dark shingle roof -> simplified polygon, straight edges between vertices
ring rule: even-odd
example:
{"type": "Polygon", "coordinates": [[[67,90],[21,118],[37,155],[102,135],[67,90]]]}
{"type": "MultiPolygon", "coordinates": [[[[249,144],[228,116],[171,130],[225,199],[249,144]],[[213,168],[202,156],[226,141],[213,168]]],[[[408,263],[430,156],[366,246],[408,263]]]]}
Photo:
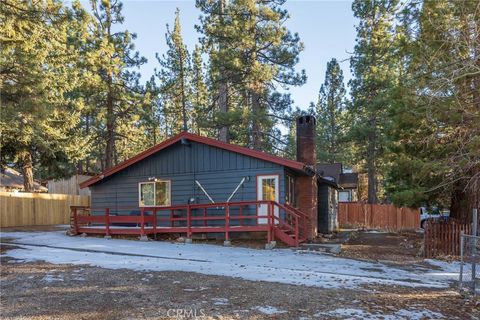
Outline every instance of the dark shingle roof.
{"type": "Polygon", "coordinates": [[[332,164],[317,164],[316,168],[317,174],[325,178],[329,178],[329,177],[333,178],[336,183],[338,183],[340,179],[340,175],[342,174],[342,164],[340,163],[334,163],[332,164]]]}
{"type": "Polygon", "coordinates": [[[316,168],[317,174],[326,179],[335,182],[339,187],[344,188],[356,188],[358,184],[358,173],[343,173],[343,167],[341,163],[335,163],[331,164],[317,164],[316,168]]]}
{"type": "Polygon", "coordinates": [[[358,173],[342,173],[340,177],[339,185],[343,188],[356,188],[358,184],[358,173]]]}

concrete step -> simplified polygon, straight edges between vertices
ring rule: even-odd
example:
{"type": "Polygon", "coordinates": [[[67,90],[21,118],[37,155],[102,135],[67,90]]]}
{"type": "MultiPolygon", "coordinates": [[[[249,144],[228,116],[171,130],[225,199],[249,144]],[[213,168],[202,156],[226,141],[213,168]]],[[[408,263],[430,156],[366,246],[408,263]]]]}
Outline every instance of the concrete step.
{"type": "Polygon", "coordinates": [[[308,243],[304,243],[299,247],[304,250],[308,250],[317,251],[335,254],[339,254],[341,251],[341,245],[339,244],[326,244],[308,243]]]}

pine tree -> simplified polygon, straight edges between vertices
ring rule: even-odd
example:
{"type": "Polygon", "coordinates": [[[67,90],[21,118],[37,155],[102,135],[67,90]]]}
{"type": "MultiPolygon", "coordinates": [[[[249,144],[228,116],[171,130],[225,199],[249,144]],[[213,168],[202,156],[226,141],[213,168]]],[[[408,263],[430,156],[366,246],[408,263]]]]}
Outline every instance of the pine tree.
{"type": "Polygon", "coordinates": [[[414,27],[404,49],[405,65],[408,73],[397,90],[397,103],[392,113],[392,145],[390,149],[396,154],[389,172],[389,189],[395,204],[417,206],[422,204],[451,205],[451,216],[467,221],[471,218],[472,208],[480,206],[480,145],[479,141],[480,105],[479,87],[480,83],[480,39],[479,35],[480,21],[478,16],[479,4],[471,1],[444,1],[425,2],[422,6],[410,6],[405,14],[414,27]]]}
{"type": "Polygon", "coordinates": [[[192,99],[193,109],[194,109],[193,131],[200,135],[212,136],[215,134],[208,129],[209,123],[213,117],[212,113],[212,109],[209,103],[209,94],[206,79],[204,72],[204,67],[201,50],[199,46],[195,46],[193,53],[192,76],[192,99]]]}
{"type": "Polygon", "coordinates": [[[357,30],[357,42],[351,62],[351,68],[355,77],[349,83],[351,88],[352,104],[349,110],[352,121],[349,133],[350,137],[355,143],[358,149],[357,160],[365,159],[365,166],[368,177],[368,203],[374,203],[378,202],[379,180],[382,173],[382,158],[387,139],[384,129],[388,121],[387,114],[390,102],[389,95],[396,78],[396,60],[392,50],[395,46],[394,32],[395,28],[393,23],[395,16],[397,0],[385,0],[363,1],[359,0],[353,2],[352,7],[355,17],[360,20],[357,30]]]}
{"type": "Polygon", "coordinates": [[[164,117],[161,103],[160,92],[159,86],[156,84],[154,75],[146,82],[144,91],[145,91],[143,102],[144,106],[142,110],[141,120],[141,124],[145,129],[145,136],[147,140],[147,146],[153,146],[162,141],[165,136],[162,132],[162,128],[165,123],[165,117],[164,117]]]}
{"type": "Polygon", "coordinates": [[[322,162],[331,163],[340,162],[344,160],[342,144],[344,144],[343,137],[345,133],[344,113],[346,105],[345,96],[346,92],[343,80],[343,72],[335,57],[327,63],[327,68],[324,82],[321,86],[318,101],[316,106],[317,124],[317,161],[322,162]]]}
{"type": "Polygon", "coordinates": [[[171,32],[167,24],[166,42],[168,46],[166,54],[160,57],[157,53],[157,59],[161,68],[156,74],[160,81],[160,90],[163,102],[166,121],[171,125],[170,132],[172,134],[187,130],[193,127],[192,119],[191,92],[190,84],[191,74],[191,67],[190,56],[182,38],[179,12],[178,8],[175,14],[174,28],[171,32]]]}
{"type": "Polygon", "coordinates": [[[111,168],[114,164],[131,156],[142,147],[142,141],[138,139],[142,132],[134,123],[138,120],[139,108],[143,94],[139,85],[140,74],[134,70],[147,61],[135,51],[133,41],[137,36],[127,31],[115,31],[124,21],[122,14],[122,2],[106,0],[99,1],[91,0],[93,20],[92,25],[92,32],[89,45],[89,64],[88,68],[91,72],[90,85],[94,87],[96,93],[90,101],[95,107],[95,125],[97,145],[105,147],[104,152],[98,152],[103,156],[102,169],[111,168]],[[125,146],[120,150],[119,145],[125,146]]]}
{"type": "Polygon", "coordinates": [[[78,37],[81,37],[84,23],[82,15],[77,16],[59,1],[23,2],[22,1],[3,1],[0,11],[2,26],[0,33],[1,43],[0,47],[1,111],[0,123],[2,164],[13,163],[23,171],[25,191],[32,191],[34,171],[36,175],[48,178],[66,175],[74,169],[71,164],[81,156],[81,150],[76,148],[81,142],[81,137],[75,136],[75,127],[79,120],[79,105],[75,102],[75,97],[69,94],[78,84],[80,74],[75,63],[78,57],[76,48],[78,37]]]}
{"type": "Polygon", "coordinates": [[[228,3],[199,0],[196,5],[204,12],[199,30],[202,34],[201,43],[209,55],[212,69],[212,78],[218,98],[225,92],[222,86],[226,80],[228,91],[227,112],[219,107],[220,115],[216,115],[220,130],[229,127],[229,134],[238,143],[245,144],[257,149],[263,150],[275,145],[276,134],[274,128],[280,118],[285,116],[287,110],[282,110],[268,103],[279,99],[270,99],[277,86],[286,87],[303,84],[306,79],[304,72],[296,73],[295,66],[298,61],[298,56],[303,47],[297,34],[292,34],[284,25],[289,13],[282,7],[284,1],[235,0],[228,3]]]}

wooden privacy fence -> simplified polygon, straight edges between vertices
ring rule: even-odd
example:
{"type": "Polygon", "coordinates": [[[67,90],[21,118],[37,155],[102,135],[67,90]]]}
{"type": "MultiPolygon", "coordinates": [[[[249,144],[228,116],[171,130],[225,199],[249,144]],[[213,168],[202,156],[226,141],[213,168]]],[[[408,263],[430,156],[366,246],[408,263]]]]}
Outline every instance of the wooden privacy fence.
{"type": "Polygon", "coordinates": [[[424,249],[425,257],[430,258],[448,255],[456,256],[460,255],[460,236],[462,231],[466,234],[471,234],[471,224],[463,224],[451,220],[447,222],[439,221],[428,221],[425,225],[424,243],[425,251],[424,249]]]}
{"type": "Polygon", "coordinates": [[[18,193],[0,192],[0,227],[27,226],[61,224],[70,224],[70,205],[82,205],[86,206],[90,205],[90,196],[82,196],[59,194],[25,193],[18,193]]]}
{"type": "Polygon", "coordinates": [[[341,202],[339,205],[338,218],[340,228],[361,228],[378,229],[394,231],[413,229],[416,229],[420,227],[420,214],[418,209],[404,208],[405,207],[399,208],[392,205],[372,204],[348,202],[341,202]]]}

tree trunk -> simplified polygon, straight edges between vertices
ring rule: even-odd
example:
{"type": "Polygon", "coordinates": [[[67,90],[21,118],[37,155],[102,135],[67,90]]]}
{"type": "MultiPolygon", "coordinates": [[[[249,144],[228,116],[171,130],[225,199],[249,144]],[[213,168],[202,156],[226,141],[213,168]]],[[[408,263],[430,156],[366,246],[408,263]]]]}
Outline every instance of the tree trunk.
{"type": "Polygon", "coordinates": [[[472,209],[469,204],[468,194],[465,189],[465,185],[464,181],[460,181],[455,184],[453,190],[451,200],[450,213],[450,217],[464,223],[467,223],[471,221],[471,213],[472,209]]]}
{"type": "Polygon", "coordinates": [[[27,192],[33,192],[34,190],[33,169],[33,163],[32,156],[30,151],[25,151],[22,155],[22,172],[24,180],[24,191],[27,192]]]}
{"type": "Polygon", "coordinates": [[[372,204],[376,204],[378,202],[377,193],[377,188],[376,165],[376,133],[375,135],[376,127],[376,119],[372,118],[374,119],[369,120],[372,132],[368,136],[369,138],[367,142],[368,143],[367,152],[367,164],[368,186],[368,203],[372,204]]]}
{"type": "MultiPolygon", "coordinates": [[[[219,69],[219,87],[218,104],[219,112],[224,113],[228,113],[228,89],[226,71],[224,65],[221,65],[219,69]]],[[[229,130],[228,125],[222,124],[219,130],[219,140],[225,142],[229,142],[229,130]]],[[[220,12],[221,20],[223,23],[223,17],[225,10],[225,0],[220,0],[220,12]]],[[[219,50],[222,51],[223,46],[220,42],[220,46],[219,50]]]]}
{"type": "MultiPolygon", "coordinates": [[[[86,118],[86,136],[89,137],[90,131],[90,115],[91,114],[87,113],[86,118]]],[[[88,174],[90,171],[90,158],[88,153],[85,160],[85,170],[84,172],[88,174]]]]}
{"type": "MultiPolygon", "coordinates": [[[[107,70],[107,83],[108,87],[107,98],[106,105],[107,103],[106,126],[106,141],[105,164],[105,169],[109,169],[113,167],[114,145],[115,143],[114,138],[114,118],[113,83],[113,78],[112,71],[107,70]]],[[[109,41],[112,41],[111,32],[111,16],[110,7],[106,11],[106,21],[107,33],[109,41]]]]}
{"type": "Polygon", "coordinates": [[[105,163],[105,169],[109,169],[113,167],[114,145],[115,143],[114,138],[114,113],[112,89],[112,80],[110,76],[108,83],[109,87],[107,96],[107,100],[106,131],[107,129],[106,136],[106,140],[105,163]]]}
{"type": "Polygon", "coordinates": [[[250,96],[251,96],[252,112],[253,117],[252,120],[252,141],[253,149],[258,150],[263,150],[264,146],[262,137],[261,126],[261,122],[260,124],[261,119],[260,115],[261,111],[261,95],[257,92],[251,91],[250,96]]]}
{"type": "Polygon", "coordinates": [[[184,65],[184,58],[180,52],[180,68],[181,86],[182,98],[181,96],[182,102],[182,114],[183,126],[182,130],[186,132],[188,131],[187,117],[186,104],[185,80],[184,65]]]}

